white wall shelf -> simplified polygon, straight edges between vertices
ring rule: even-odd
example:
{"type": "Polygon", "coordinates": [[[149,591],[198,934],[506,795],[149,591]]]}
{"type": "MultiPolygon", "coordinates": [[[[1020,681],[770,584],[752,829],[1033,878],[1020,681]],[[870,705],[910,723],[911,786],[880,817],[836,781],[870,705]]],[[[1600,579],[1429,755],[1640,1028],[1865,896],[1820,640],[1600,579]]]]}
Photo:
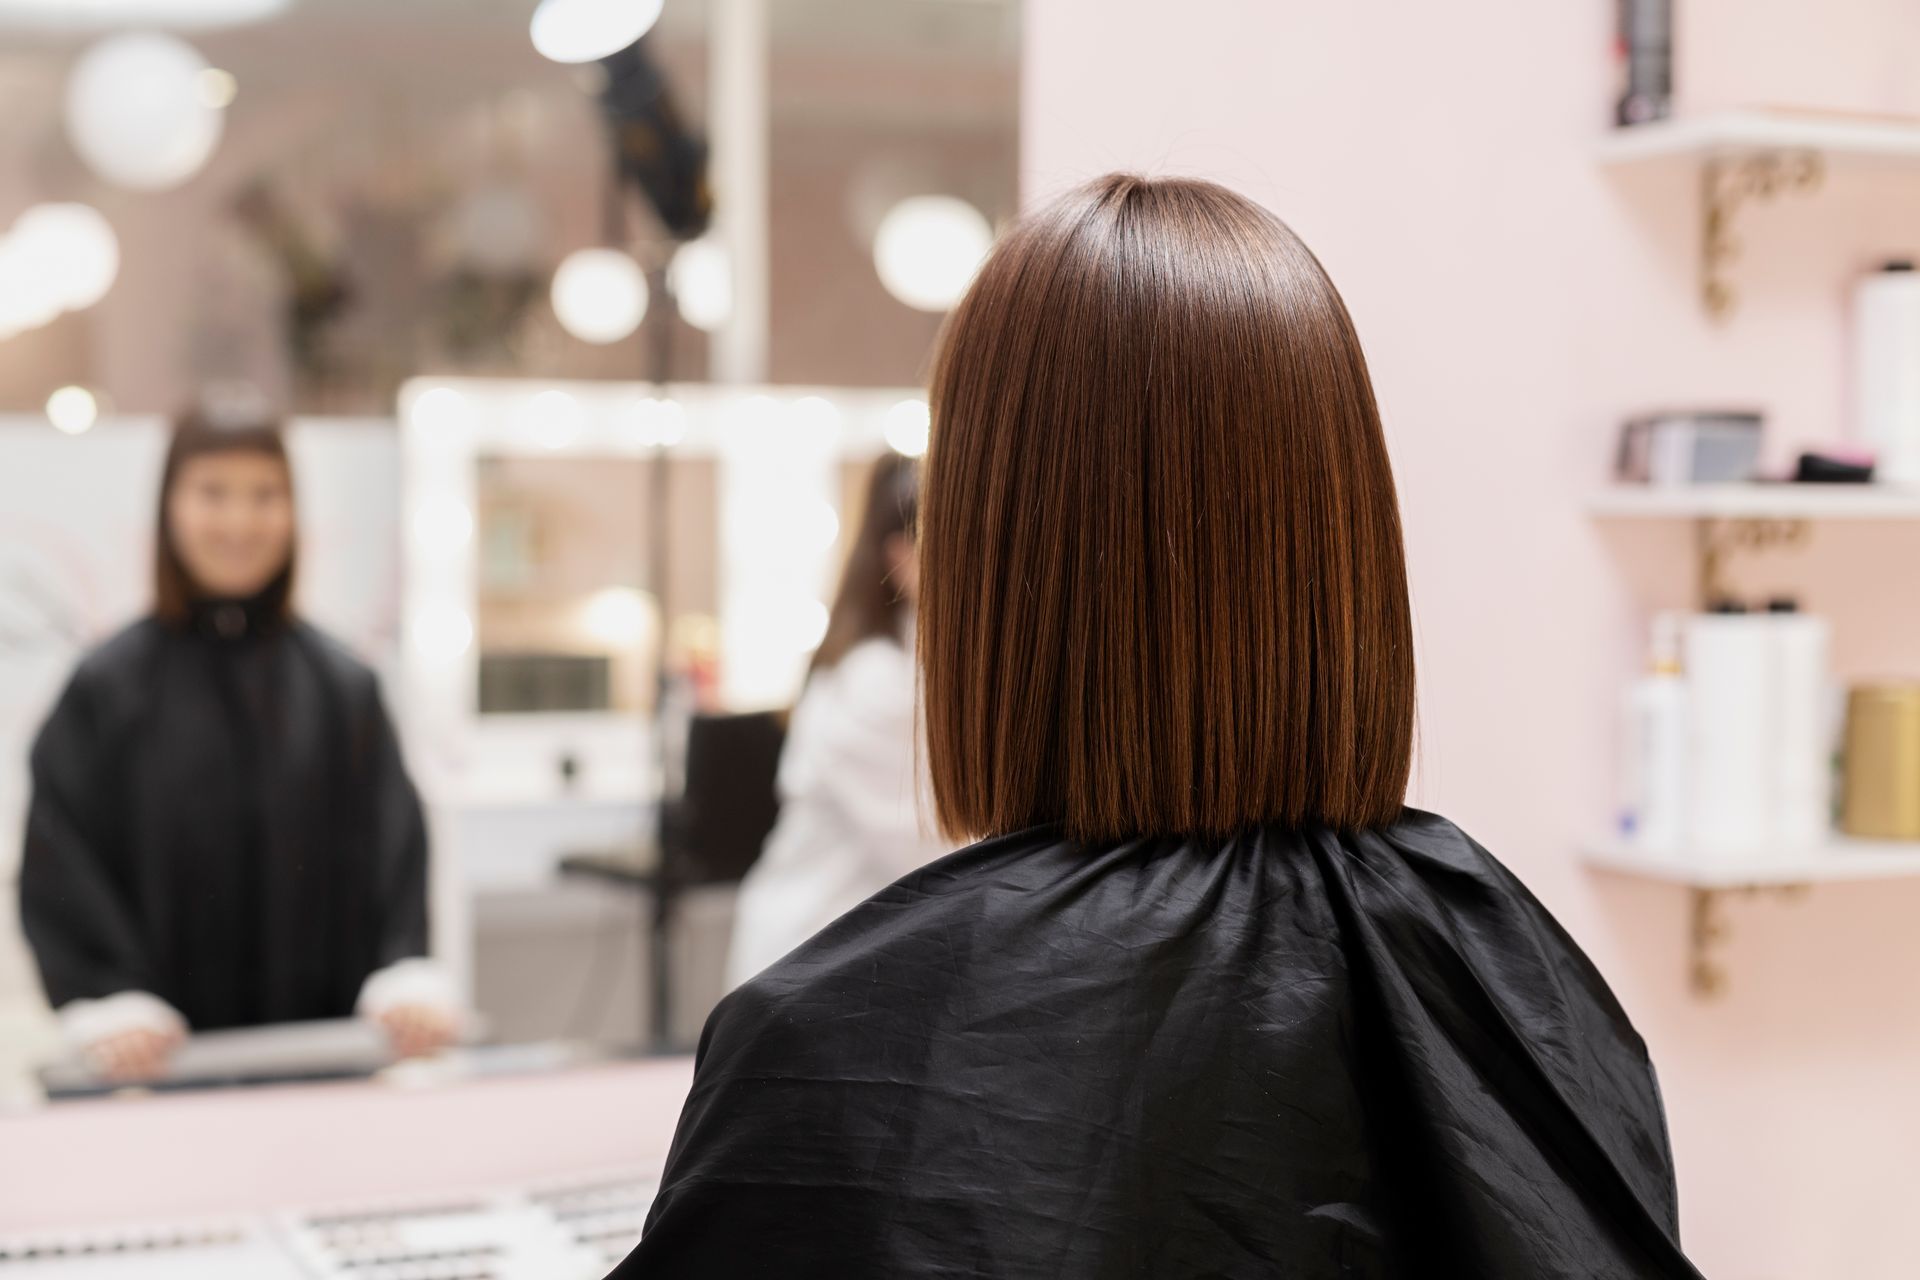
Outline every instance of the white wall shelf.
{"type": "Polygon", "coordinates": [[[1676,486],[1614,485],[1599,492],[1588,503],[1589,514],[1600,519],[1920,520],[1920,490],[1868,484],[1780,484],[1676,486]]]}
{"type": "Polygon", "coordinates": [[[1672,160],[1699,160],[1765,153],[1815,152],[1838,161],[1920,165],[1920,122],[1752,111],[1730,111],[1611,130],[1602,139],[1598,152],[1602,163],[1617,166],[1672,160]]]}
{"type": "Polygon", "coordinates": [[[1668,120],[1610,131],[1598,144],[1598,161],[1614,170],[1665,162],[1687,164],[1698,171],[1701,192],[1699,282],[1702,304],[1712,320],[1727,320],[1738,300],[1728,272],[1740,249],[1731,228],[1741,207],[1789,192],[1813,192],[1820,187],[1829,169],[1842,165],[1858,169],[1920,169],[1920,122],[1830,115],[1748,111],[1734,111],[1668,120]]]}
{"type": "Polygon", "coordinates": [[[1581,850],[1583,859],[1592,868],[1708,891],[1803,886],[1818,883],[1866,881],[1920,877],[1920,842],[1861,840],[1836,837],[1821,846],[1799,849],[1768,850],[1742,854],[1695,850],[1649,851],[1619,840],[1592,841],[1581,850]]]}
{"type": "Polygon", "coordinates": [[[1730,931],[1720,908],[1728,894],[1767,891],[1796,896],[1815,884],[1877,881],[1920,877],[1920,842],[1863,840],[1832,837],[1818,845],[1806,848],[1758,850],[1750,853],[1686,850],[1659,852],[1642,849],[1618,839],[1594,840],[1580,850],[1583,861],[1592,869],[1685,888],[1691,899],[1688,964],[1690,984],[1698,996],[1710,998],[1724,991],[1728,978],[1715,953],[1730,931]]]}
{"type": "MultiPolygon", "coordinates": [[[[1732,111],[1673,119],[1610,132],[1597,143],[1595,161],[1615,173],[1678,169],[1697,180],[1698,288],[1702,307],[1711,321],[1727,321],[1738,300],[1730,272],[1741,250],[1733,226],[1742,209],[1790,193],[1816,193],[1830,172],[1842,168],[1859,174],[1920,173],[1920,121],[1761,111],[1732,111]]],[[[1796,544],[1806,539],[1817,521],[1920,521],[1920,490],[1860,485],[1751,484],[1689,487],[1609,486],[1588,499],[1588,514],[1596,520],[1674,521],[1691,525],[1697,607],[1705,608],[1724,595],[1721,569],[1728,554],[1796,544]]],[[[1589,868],[1680,887],[1690,896],[1689,977],[1695,994],[1710,998],[1727,984],[1715,951],[1728,932],[1721,908],[1729,894],[1750,892],[1803,893],[1811,884],[1920,877],[1920,842],[1871,842],[1835,838],[1806,849],[1761,851],[1743,856],[1648,852],[1620,840],[1594,840],[1579,850],[1589,868]]]]}

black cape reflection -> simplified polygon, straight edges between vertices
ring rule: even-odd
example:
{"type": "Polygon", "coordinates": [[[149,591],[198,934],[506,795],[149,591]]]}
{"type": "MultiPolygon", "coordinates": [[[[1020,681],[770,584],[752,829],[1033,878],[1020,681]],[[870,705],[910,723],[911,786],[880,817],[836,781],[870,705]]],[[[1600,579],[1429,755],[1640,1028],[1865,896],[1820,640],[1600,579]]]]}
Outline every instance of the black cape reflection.
{"type": "Polygon", "coordinates": [[[133,625],[84,658],[36,741],[31,758],[33,790],[21,876],[22,921],[52,1003],[131,990],[149,991],[176,1007],[195,1029],[347,1016],[370,972],[427,949],[426,848],[423,820],[372,673],[334,642],[303,623],[265,624],[245,605],[200,608],[191,627],[174,628],[149,620],[133,625]]]}
{"type": "Polygon", "coordinates": [[[722,1003],[705,1028],[695,1080],[643,1240],[614,1277],[669,1277],[1695,1277],[1678,1245],[1673,1169],[1660,1098],[1643,1044],[1590,962],[1541,906],[1490,855],[1444,819],[1411,810],[1384,833],[1266,832],[1215,842],[1148,840],[1089,850],[1033,830],[966,848],[881,892],[722,1003]]]}

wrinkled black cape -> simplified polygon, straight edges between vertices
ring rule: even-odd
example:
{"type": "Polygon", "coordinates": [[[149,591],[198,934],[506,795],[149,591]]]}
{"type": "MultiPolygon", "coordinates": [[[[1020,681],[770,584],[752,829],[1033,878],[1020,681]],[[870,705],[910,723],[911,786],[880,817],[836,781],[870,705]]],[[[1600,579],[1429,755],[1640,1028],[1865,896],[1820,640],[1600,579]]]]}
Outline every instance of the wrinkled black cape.
{"type": "Polygon", "coordinates": [[[1087,849],[1036,829],[965,848],[881,892],[723,1002],[708,1021],[693,1084],[642,1243],[614,1274],[619,1280],[736,1277],[1203,1277],[1635,1278],[1696,1276],[1678,1248],[1674,1175],[1660,1098],[1643,1044],[1591,963],[1502,865],[1445,819],[1411,810],[1391,829],[1367,833],[1268,830],[1220,841],[1153,839],[1087,849]]]}
{"type": "Polygon", "coordinates": [[[197,1029],[348,1016],[364,979],[377,968],[427,949],[426,846],[423,820],[372,673],[338,644],[303,623],[248,624],[240,635],[221,636],[200,610],[193,625],[176,627],[145,619],[118,634],[84,658],[35,741],[31,756],[32,792],[20,878],[22,922],[51,1003],[141,989],[167,1000],[197,1029]]]}

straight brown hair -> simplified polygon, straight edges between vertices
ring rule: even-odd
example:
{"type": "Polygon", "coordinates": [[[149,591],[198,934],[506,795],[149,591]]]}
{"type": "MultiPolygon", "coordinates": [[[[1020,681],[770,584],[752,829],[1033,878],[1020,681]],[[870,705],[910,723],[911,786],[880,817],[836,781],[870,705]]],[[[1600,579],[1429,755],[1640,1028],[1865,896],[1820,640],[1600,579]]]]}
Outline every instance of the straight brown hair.
{"type": "Polygon", "coordinates": [[[896,535],[912,536],[917,503],[917,463],[912,459],[890,452],[876,461],[868,475],[865,501],[830,615],[826,634],[811,660],[809,674],[833,666],[859,643],[879,635],[902,641],[907,605],[893,576],[887,543],[896,535]]]}
{"type": "Polygon", "coordinates": [[[939,825],[957,839],[1056,823],[1073,839],[1230,832],[1268,823],[1358,828],[1389,824],[1402,809],[1413,745],[1414,685],[1410,611],[1395,487],[1366,363],[1343,301],[1310,250],[1274,215],[1215,183],[1114,174],[1077,189],[1027,218],[1001,240],[945,327],[931,382],[932,432],[921,497],[919,640],[929,757],[939,825]]]}
{"type": "MultiPolygon", "coordinates": [[[[174,488],[187,461],[200,456],[235,451],[253,452],[277,459],[291,480],[291,468],[280,424],[271,420],[244,420],[227,423],[197,410],[176,417],[162,471],[155,534],[153,613],[160,621],[177,626],[187,623],[191,604],[203,594],[193,581],[177,551],[170,524],[169,507],[174,488]]],[[[298,548],[297,535],[285,566],[265,590],[263,603],[272,619],[284,623],[290,616],[298,548]]]]}

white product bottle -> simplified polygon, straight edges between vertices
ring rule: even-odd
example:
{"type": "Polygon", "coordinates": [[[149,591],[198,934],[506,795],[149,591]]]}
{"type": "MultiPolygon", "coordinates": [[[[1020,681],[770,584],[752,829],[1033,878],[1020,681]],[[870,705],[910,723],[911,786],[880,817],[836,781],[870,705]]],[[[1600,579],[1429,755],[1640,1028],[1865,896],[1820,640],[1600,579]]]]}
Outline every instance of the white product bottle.
{"type": "Polygon", "coordinates": [[[1875,478],[1880,482],[1906,486],[1920,485],[1920,274],[1909,261],[1892,261],[1858,281],[1854,293],[1852,342],[1853,356],[1852,409],[1857,439],[1876,454],[1875,478]]]}
{"type": "Polygon", "coordinates": [[[1783,597],[1769,602],[1768,618],[1773,632],[1773,686],[1775,699],[1773,745],[1773,816],[1775,841],[1783,848],[1803,851],[1823,844],[1832,830],[1832,772],[1834,720],[1829,671],[1829,629],[1826,620],[1799,612],[1796,601],[1783,597]]]}
{"type": "Polygon", "coordinates": [[[1654,618],[1648,671],[1630,686],[1625,701],[1622,832],[1631,843],[1646,850],[1672,851],[1684,844],[1687,828],[1686,816],[1688,736],[1687,721],[1688,701],[1687,686],[1681,670],[1679,619],[1671,613],[1661,613],[1654,618]]]}
{"type": "Polygon", "coordinates": [[[1688,845],[1708,856],[1727,853],[1754,854],[1770,850],[1774,841],[1775,688],[1773,631],[1770,619],[1730,607],[1713,613],[1690,615],[1686,621],[1684,657],[1689,700],[1687,770],[1688,782],[1688,845]]]}

